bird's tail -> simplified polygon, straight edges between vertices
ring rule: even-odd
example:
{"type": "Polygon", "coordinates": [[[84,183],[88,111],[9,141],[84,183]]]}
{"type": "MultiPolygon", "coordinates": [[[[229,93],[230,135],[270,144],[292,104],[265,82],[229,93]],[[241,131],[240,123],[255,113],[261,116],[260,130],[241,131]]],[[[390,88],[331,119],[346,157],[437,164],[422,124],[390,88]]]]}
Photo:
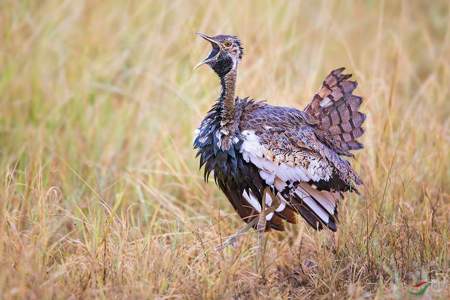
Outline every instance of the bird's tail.
{"type": "Polygon", "coordinates": [[[324,141],[340,154],[352,156],[349,150],[355,150],[363,148],[363,145],[357,140],[364,132],[362,125],[366,118],[366,116],[358,110],[362,102],[362,98],[353,94],[353,90],[357,87],[357,82],[348,80],[352,74],[343,74],[344,68],[339,68],[331,72],[325,79],[320,90],[315,95],[310,104],[305,108],[305,112],[311,116],[319,131],[320,135],[324,141]]]}
{"type": "Polygon", "coordinates": [[[337,192],[319,191],[308,184],[303,182],[297,185],[295,189],[291,193],[291,204],[296,211],[305,219],[310,226],[317,230],[321,230],[325,226],[333,231],[337,231],[338,214],[337,209],[337,205],[341,195],[337,192]]]}

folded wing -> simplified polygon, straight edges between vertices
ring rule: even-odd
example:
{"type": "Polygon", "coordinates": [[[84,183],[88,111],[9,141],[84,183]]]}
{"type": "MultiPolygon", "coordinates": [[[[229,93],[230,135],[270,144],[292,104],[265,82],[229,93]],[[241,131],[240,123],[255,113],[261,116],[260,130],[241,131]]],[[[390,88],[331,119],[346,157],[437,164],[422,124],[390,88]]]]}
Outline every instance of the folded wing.
{"type": "MultiPolygon", "coordinates": [[[[297,212],[315,229],[320,230],[325,226],[334,231],[337,229],[337,204],[341,193],[337,191],[332,192],[318,189],[313,183],[321,180],[328,181],[334,176],[334,167],[325,159],[313,151],[306,148],[299,148],[295,151],[287,151],[287,149],[296,146],[285,135],[267,131],[261,137],[253,130],[246,130],[242,132],[243,140],[240,150],[245,161],[256,166],[260,176],[272,190],[272,195],[278,198],[279,205],[274,213],[267,216],[270,225],[272,219],[278,217],[293,222],[293,212],[297,212]],[[271,147],[267,142],[267,135],[271,136],[271,141],[278,140],[280,145],[284,145],[285,149],[271,147]]],[[[255,208],[260,211],[259,201],[254,196],[254,191],[249,190],[245,197],[249,203],[253,203],[255,208]]],[[[266,196],[266,206],[270,207],[273,202],[271,198],[266,196]]]]}

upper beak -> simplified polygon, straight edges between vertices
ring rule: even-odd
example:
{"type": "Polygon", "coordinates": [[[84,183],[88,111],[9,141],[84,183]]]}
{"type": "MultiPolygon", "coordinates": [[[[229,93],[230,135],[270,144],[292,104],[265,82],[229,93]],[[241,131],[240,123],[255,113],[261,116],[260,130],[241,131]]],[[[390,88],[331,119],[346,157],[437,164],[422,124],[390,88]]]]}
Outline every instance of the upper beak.
{"type": "Polygon", "coordinates": [[[207,35],[200,32],[197,32],[196,34],[208,41],[212,43],[217,44],[217,42],[211,37],[207,35]]]}
{"type": "Polygon", "coordinates": [[[194,69],[194,70],[203,65],[211,61],[216,57],[219,52],[217,50],[217,53],[214,52],[214,47],[216,47],[220,48],[220,46],[218,42],[213,39],[213,38],[205,34],[199,32],[195,33],[204,39],[210,42],[213,47],[213,49],[207,58],[206,58],[195,66],[194,69]]]}

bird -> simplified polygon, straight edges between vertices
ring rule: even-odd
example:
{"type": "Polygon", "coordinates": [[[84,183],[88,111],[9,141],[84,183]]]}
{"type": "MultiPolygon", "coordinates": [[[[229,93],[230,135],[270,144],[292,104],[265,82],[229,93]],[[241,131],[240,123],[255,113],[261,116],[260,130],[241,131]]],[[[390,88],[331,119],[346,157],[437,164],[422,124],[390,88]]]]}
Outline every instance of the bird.
{"type": "Polygon", "coordinates": [[[211,50],[208,56],[194,68],[204,65],[209,66],[219,78],[221,87],[220,95],[202,121],[196,132],[193,145],[203,169],[205,182],[213,174],[215,182],[225,195],[239,216],[249,227],[265,231],[273,230],[284,231],[286,223],[297,224],[297,215],[301,216],[309,226],[316,230],[327,228],[333,232],[337,231],[338,220],[338,204],[347,192],[359,193],[357,187],[364,184],[348,160],[355,156],[351,151],[362,149],[364,145],[358,140],[364,133],[363,124],[367,116],[359,111],[363,98],[353,94],[358,82],[350,80],[351,74],[344,74],[345,67],[331,71],[309,103],[303,110],[295,108],[270,105],[265,101],[258,101],[247,97],[243,98],[236,96],[236,89],[238,69],[244,53],[242,44],[238,36],[221,34],[213,36],[197,33],[202,38],[211,44],[211,50]]]}

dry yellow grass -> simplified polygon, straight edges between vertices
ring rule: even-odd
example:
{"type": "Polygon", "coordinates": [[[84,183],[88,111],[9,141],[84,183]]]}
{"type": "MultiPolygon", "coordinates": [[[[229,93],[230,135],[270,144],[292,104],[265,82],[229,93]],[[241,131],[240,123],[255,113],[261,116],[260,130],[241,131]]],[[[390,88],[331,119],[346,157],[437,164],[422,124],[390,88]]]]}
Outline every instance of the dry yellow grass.
{"type": "Polygon", "coordinates": [[[240,1],[131,1],[4,1],[0,2],[0,298],[164,298],[220,299],[241,298],[408,298],[410,287],[422,279],[433,281],[425,296],[444,299],[449,296],[450,150],[450,5],[448,1],[333,1],[240,1]],[[365,182],[361,196],[351,195],[341,204],[339,234],[313,232],[301,222],[284,233],[268,233],[264,272],[255,272],[255,233],[245,236],[236,249],[230,248],[220,255],[213,248],[243,225],[214,183],[204,184],[191,145],[193,131],[218,94],[218,81],[207,67],[193,73],[192,68],[207,53],[209,46],[195,36],[194,32],[238,34],[244,42],[245,54],[239,73],[238,94],[301,108],[305,106],[329,70],[345,65],[359,82],[358,93],[365,97],[363,109],[368,115],[364,140],[366,148],[357,155],[355,165],[365,182]]]}

